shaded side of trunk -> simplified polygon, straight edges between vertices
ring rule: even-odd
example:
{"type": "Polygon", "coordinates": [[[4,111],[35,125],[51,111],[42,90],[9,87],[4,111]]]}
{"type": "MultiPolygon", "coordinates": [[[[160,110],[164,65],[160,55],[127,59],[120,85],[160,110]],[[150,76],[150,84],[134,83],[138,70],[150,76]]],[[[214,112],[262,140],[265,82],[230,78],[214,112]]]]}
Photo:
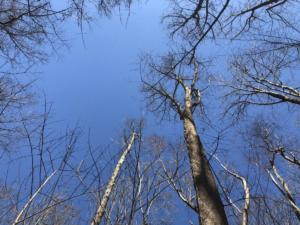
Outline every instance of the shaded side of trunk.
{"type": "Polygon", "coordinates": [[[105,191],[101,200],[100,204],[94,217],[91,223],[91,225],[98,225],[100,224],[106,209],[107,204],[109,200],[111,193],[116,183],[117,178],[121,169],[121,168],[125,161],[127,156],[131,149],[135,139],[136,134],[134,133],[133,133],[130,138],[129,142],[126,148],[123,152],[117,163],[115,168],[106,187],[105,191]]]}
{"type": "Polygon", "coordinates": [[[185,112],[183,117],[184,133],[185,140],[187,144],[188,153],[189,157],[193,180],[196,192],[197,201],[201,223],[203,225],[228,225],[228,223],[224,208],[221,199],[213,174],[206,156],[205,151],[198,135],[197,132],[192,113],[191,93],[190,89],[187,89],[185,99],[185,112]]]}

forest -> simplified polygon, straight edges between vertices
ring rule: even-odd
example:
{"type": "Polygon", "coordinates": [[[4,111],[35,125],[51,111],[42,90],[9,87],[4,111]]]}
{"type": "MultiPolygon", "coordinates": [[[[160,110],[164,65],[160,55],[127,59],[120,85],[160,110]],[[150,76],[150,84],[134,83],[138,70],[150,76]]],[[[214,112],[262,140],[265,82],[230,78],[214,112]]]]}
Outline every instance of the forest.
{"type": "Polygon", "coordinates": [[[183,225],[295,225],[300,224],[300,92],[300,23],[300,0],[294,0],[121,0],[0,0],[0,215],[0,225],[183,225]]]}

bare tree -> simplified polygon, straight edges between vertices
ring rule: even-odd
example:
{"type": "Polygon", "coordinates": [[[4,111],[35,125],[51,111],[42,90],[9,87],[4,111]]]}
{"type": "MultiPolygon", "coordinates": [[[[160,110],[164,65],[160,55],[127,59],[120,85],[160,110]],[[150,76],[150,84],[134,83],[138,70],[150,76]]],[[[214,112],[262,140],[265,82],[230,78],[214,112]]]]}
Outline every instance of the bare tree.
{"type": "MultiPolygon", "coordinates": [[[[252,40],[259,40],[265,43],[272,43],[280,47],[288,47],[299,46],[299,39],[288,38],[284,42],[283,39],[289,36],[285,34],[292,32],[298,33],[296,14],[293,9],[299,6],[299,1],[274,0],[258,1],[240,1],[237,3],[234,1],[225,1],[219,0],[215,1],[209,0],[185,1],[170,0],[170,9],[163,17],[164,22],[169,31],[170,36],[175,40],[179,39],[178,43],[183,47],[182,56],[179,62],[185,58],[195,55],[198,49],[204,41],[211,40],[225,39],[234,40],[244,40],[248,42],[252,40]]],[[[295,38],[298,36],[294,35],[295,38]]]]}
{"type": "MultiPolygon", "coordinates": [[[[221,193],[226,207],[226,214],[230,224],[242,224],[244,225],[251,224],[252,214],[250,214],[252,197],[250,194],[250,186],[248,180],[248,176],[241,175],[242,172],[237,172],[233,169],[233,165],[228,163],[228,164],[223,163],[216,155],[216,151],[213,151],[213,153],[209,153],[209,158],[211,163],[216,163],[217,167],[219,164],[220,170],[214,167],[214,171],[217,176],[217,181],[219,186],[222,191],[221,193]]],[[[186,163],[188,163],[188,156],[186,153],[186,147],[184,142],[176,141],[176,142],[168,143],[168,151],[170,155],[165,154],[161,157],[160,161],[162,165],[161,169],[170,187],[176,194],[179,200],[189,209],[197,214],[198,214],[198,209],[194,190],[193,189],[193,184],[192,175],[186,163]]],[[[190,222],[192,225],[192,218],[190,222]]]]}
{"type": "Polygon", "coordinates": [[[161,174],[160,159],[162,153],[164,150],[163,138],[156,136],[141,136],[137,141],[126,161],[118,179],[118,182],[113,192],[105,214],[103,220],[104,224],[142,224],[146,225],[155,224],[171,224],[174,219],[169,215],[172,215],[172,201],[169,196],[168,191],[169,185],[161,174]]]}
{"type": "Polygon", "coordinates": [[[92,6],[96,5],[97,10],[104,16],[109,16],[115,8],[123,6],[129,8],[132,2],[128,0],[120,1],[112,0],[100,1],[96,0],[92,1],[79,0],[63,1],[59,4],[51,0],[4,0],[0,2],[0,40],[0,51],[1,69],[6,68],[2,65],[11,64],[13,68],[22,66],[26,68],[33,63],[38,62],[45,62],[48,58],[48,53],[58,50],[61,46],[65,46],[67,43],[63,35],[65,31],[61,29],[61,23],[67,22],[72,17],[76,19],[82,30],[83,24],[91,19],[92,6]]]}
{"type": "Polygon", "coordinates": [[[72,221],[71,214],[76,210],[72,205],[66,202],[69,197],[62,186],[65,181],[65,176],[68,173],[66,168],[71,161],[72,156],[78,136],[77,131],[73,130],[64,134],[54,134],[50,131],[49,124],[49,114],[47,106],[45,105],[45,114],[29,121],[25,120],[22,122],[24,126],[19,128],[19,145],[15,145],[16,151],[6,153],[2,158],[2,162],[6,165],[7,169],[6,177],[1,177],[1,179],[6,179],[1,188],[6,195],[9,196],[10,204],[7,204],[0,217],[1,224],[34,224],[47,221],[51,224],[65,224],[66,220],[72,221]]]}
{"type": "Polygon", "coordinates": [[[148,101],[148,106],[151,111],[161,112],[163,116],[173,114],[181,119],[184,130],[184,137],[186,142],[192,174],[194,187],[196,194],[199,218],[199,223],[201,217],[201,224],[228,224],[224,209],[215,179],[204,149],[197,131],[194,115],[195,110],[201,108],[202,101],[201,96],[201,90],[196,87],[199,80],[199,68],[201,65],[198,61],[194,60],[194,70],[190,71],[183,63],[176,67],[178,58],[174,54],[170,54],[162,59],[161,65],[155,64],[151,57],[147,59],[147,70],[143,72],[146,74],[142,79],[142,90],[145,94],[148,101]],[[191,72],[192,75],[186,74],[191,72]]]}
{"type": "Polygon", "coordinates": [[[93,225],[97,225],[101,223],[102,218],[106,209],[108,201],[115,185],[116,185],[116,180],[120,172],[121,168],[125,161],[127,156],[129,153],[131,149],[137,134],[133,132],[131,135],[131,136],[126,144],[126,147],[123,152],[119,159],[111,176],[105,190],[99,206],[97,211],[93,219],[91,224],[93,225]]]}
{"type": "Polygon", "coordinates": [[[296,202],[295,198],[298,198],[298,193],[297,188],[299,187],[299,183],[298,178],[293,179],[292,174],[299,172],[299,152],[297,148],[297,144],[295,143],[291,145],[287,142],[286,137],[277,132],[278,128],[273,124],[272,124],[263,120],[255,122],[253,126],[253,130],[251,134],[255,136],[251,139],[257,143],[252,142],[252,147],[261,152],[260,154],[265,154],[265,159],[267,164],[265,166],[265,171],[270,178],[272,182],[277,189],[282,195],[289,206],[294,212],[299,221],[299,207],[296,202]],[[292,190],[290,186],[293,186],[292,190]]]}
{"type": "MultiPolygon", "coordinates": [[[[233,79],[224,84],[229,90],[227,96],[230,101],[228,111],[236,107],[238,113],[243,112],[248,105],[277,105],[282,102],[297,107],[300,103],[300,91],[297,82],[288,71],[299,62],[299,30],[297,26],[293,7],[298,6],[300,1],[292,0],[241,1],[238,3],[228,0],[170,1],[171,7],[163,19],[174,41],[178,40],[183,50],[179,54],[171,53],[163,58],[157,63],[150,57],[145,57],[142,82],[149,109],[160,114],[164,118],[179,118],[182,124],[185,146],[180,149],[186,151],[190,168],[186,168],[180,154],[175,153],[173,160],[174,165],[170,165],[160,153],[165,147],[159,138],[153,138],[146,152],[144,140],[134,133],[128,138],[121,153],[115,154],[106,152],[111,158],[104,160],[105,151],[88,146],[88,150],[75,156],[75,147],[78,137],[77,133],[72,131],[67,135],[49,140],[46,127],[49,114],[45,113],[41,123],[37,125],[28,120],[31,116],[18,116],[22,108],[32,103],[32,96],[27,90],[30,86],[11,78],[13,73],[7,66],[18,68],[22,66],[26,67],[35,62],[46,62],[50,48],[53,52],[66,43],[59,28],[60,24],[75,16],[79,25],[83,30],[83,23],[90,19],[90,4],[95,4],[100,15],[111,16],[116,8],[125,7],[130,9],[132,0],[76,0],[66,1],[65,7],[59,8],[51,0],[14,1],[2,0],[0,4],[0,50],[3,76],[0,80],[1,95],[0,104],[0,141],[3,146],[7,146],[14,132],[26,139],[26,155],[20,155],[28,160],[24,165],[29,175],[23,177],[16,192],[5,183],[1,188],[0,203],[2,199],[10,203],[5,211],[0,210],[1,223],[26,224],[72,224],[77,219],[79,200],[84,202],[85,223],[100,224],[170,224],[171,218],[158,219],[156,206],[170,203],[164,194],[171,189],[186,206],[198,215],[199,223],[205,225],[223,225],[233,221],[225,212],[225,206],[231,207],[236,223],[249,224],[280,224],[296,222],[300,218],[298,186],[300,181],[290,175],[299,169],[299,152],[295,146],[291,147],[285,145],[274,135],[256,130],[251,147],[259,151],[259,160],[255,161],[247,173],[243,173],[221,162],[215,154],[208,156],[203,144],[203,137],[199,135],[196,113],[205,116],[202,95],[206,88],[201,81],[204,65],[197,59],[198,49],[206,40],[222,38],[234,40],[241,39],[265,44],[234,57],[231,66],[234,72],[233,79]],[[217,161],[225,175],[220,182],[211,165],[213,160],[217,161]],[[243,188],[237,192],[237,181],[242,183],[243,188]],[[112,174],[108,179],[106,174],[112,174]]],[[[254,157],[256,150],[249,154],[254,157]]]]}
{"type": "Polygon", "coordinates": [[[11,1],[5,0],[0,3],[1,12],[0,25],[1,44],[0,42],[1,50],[1,64],[9,63],[14,66],[20,64],[25,64],[24,61],[30,62],[41,61],[45,61],[47,58],[45,51],[42,46],[46,44],[46,43],[53,47],[60,42],[63,43],[59,28],[59,22],[65,19],[68,13],[67,9],[56,9],[51,1],[44,0],[42,1],[21,1],[13,0],[11,1]]]}
{"type": "Polygon", "coordinates": [[[250,190],[247,179],[231,169],[228,168],[228,166],[224,165],[217,156],[213,155],[213,156],[219,163],[224,170],[225,171],[230,175],[239,180],[242,184],[244,192],[244,205],[242,210],[240,210],[233,202],[232,204],[242,215],[242,220],[241,224],[244,225],[248,225],[249,216],[250,200],[250,190]]]}
{"type": "Polygon", "coordinates": [[[23,123],[30,120],[32,121],[36,120],[36,115],[33,113],[28,113],[29,108],[33,107],[35,100],[35,98],[32,93],[32,82],[27,83],[23,83],[12,77],[8,75],[3,75],[0,79],[0,88],[1,92],[0,101],[0,140],[1,152],[6,151],[6,152],[10,151],[14,148],[10,148],[17,144],[17,140],[21,138],[19,130],[23,128],[23,123]]]}
{"type": "Polygon", "coordinates": [[[300,105],[300,95],[299,88],[297,84],[298,80],[293,80],[293,67],[297,67],[298,61],[291,57],[287,51],[282,50],[280,51],[274,51],[263,53],[258,53],[258,54],[249,52],[248,54],[240,55],[235,56],[231,63],[231,67],[233,72],[233,78],[229,81],[225,81],[223,85],[229,87],[229,92],[224,96],[231,100],[228,110],[235,109],[239,112],[243,112],[249,105],[267,106],[274,105],[281,103],[289,103],[293,105],[300,105]]]}

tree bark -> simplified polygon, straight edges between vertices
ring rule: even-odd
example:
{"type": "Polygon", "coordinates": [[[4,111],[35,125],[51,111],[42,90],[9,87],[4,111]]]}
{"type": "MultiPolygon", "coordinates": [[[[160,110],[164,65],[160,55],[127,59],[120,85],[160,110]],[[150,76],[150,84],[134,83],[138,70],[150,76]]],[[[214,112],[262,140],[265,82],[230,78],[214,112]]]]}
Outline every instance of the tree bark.
{"type": "Polygon", "coordinates": [[[23,214],[30,206],[35,199],[36,197],[42,190],[49,181],[56,173],[57,172],[55,169],[55,171],[51,173],[52,174],[45,179],[45,180],[35,192],[30,198],[19,213],[18,214],[13,224],[14,225],[16,225],[24,221],[27,218],[23,219],[21,218],[23,214]]]}
{"type": "Polygon", "coordinates": [[[228,225],[228,223],[224,208],[221,199],[213,174],[206,156],[205,151],[198,135],[193,117],[192,110],[191,89],[187,87],[185,91],[185,110],[183,116],[184,136],[186,141],[193,181],[195,188],[197,201],[199,212],[199,222],[203,225],[228,225]]]}
{"type": "Polygon", "coordinates": [[[125,161],[127,156],[131,149],[135,139],[136,135],[137,134],[133,133],[130,138],[129,142],[126,148],[123,152],[117,163],[117,164],[113,172],[107,185],[104,193],[97,211],[91,223],[91,225],[98,225],[100,224],[104,214],[109,199],[112,191],[116,183],[116,180],[119,174],[121,168],[125,161]]]}

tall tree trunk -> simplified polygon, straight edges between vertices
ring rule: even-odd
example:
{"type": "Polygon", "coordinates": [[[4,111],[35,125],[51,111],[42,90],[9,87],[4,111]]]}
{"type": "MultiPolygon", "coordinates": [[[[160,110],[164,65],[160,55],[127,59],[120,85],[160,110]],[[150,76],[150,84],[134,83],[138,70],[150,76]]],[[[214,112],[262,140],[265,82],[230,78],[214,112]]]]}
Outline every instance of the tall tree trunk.
{"type": "Polygon", "coordinates": [[[214,177],[205,153],[204,149],[197,132],[195,123],[193,119],[192,107],[191,94],[191,89],[186,87],[185,100],[185,111],[183,116],[184,134],[185,139],[187,146],[192,175],[196,193],[198,207],[200,220],[202,225],[228,225],[228,223],[223,204],[222,203],[214,177]]]}
{"type": "Polygon", "coordinates": [[[117,163],[115,168],[106,187],[105,191],[101,200],[100,204],[94,217],[91,223],[91,225],[98,225],[100,224],[103,217],[104,213],[106,209],[107,204],[112,191],[116,183],[116,180],[119,174],[121,168],[125,161],[127,156],[131,149],[135,139],[136,135],[134,132],[131,136],[126,148],[123,152],[117,163]]]}

